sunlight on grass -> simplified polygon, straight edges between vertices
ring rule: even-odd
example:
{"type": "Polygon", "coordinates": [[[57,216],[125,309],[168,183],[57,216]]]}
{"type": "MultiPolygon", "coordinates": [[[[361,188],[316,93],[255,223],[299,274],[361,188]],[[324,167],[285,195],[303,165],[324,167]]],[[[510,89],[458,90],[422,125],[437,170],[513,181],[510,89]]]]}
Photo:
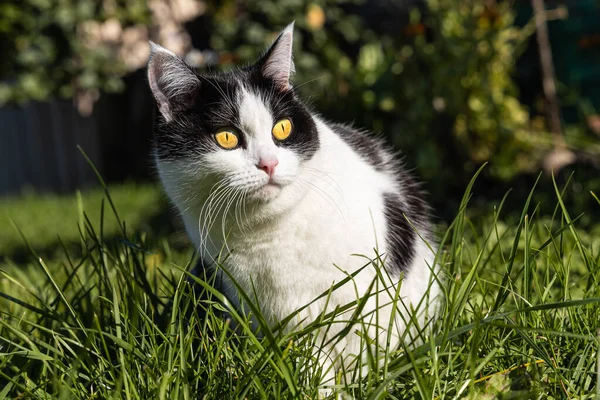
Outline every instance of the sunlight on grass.
{"type": "MultiPolygon", "coordinates": [[[[0,255],[11,255],[23,247],[23,240],[11,226],[11,220],[16,224],[37,251],[59,247],[58,236],[65,243],[80,241],[79,226],[83,226],[83,210],[98,230],[101,211],[102,189],[93,189],[65,195],[28,193],[22,196],[0,198],[0,217],[3,227],[0,231],[0,255]]],[[[149,230],[147,219],[164,208],[166,201],[161,191],[155,185],[129,183],[111,188],[111,193],[122,219],[127,222],[127,226],[134,228],[137,232],[149,230]]],[[[103,228],[105,236],[112,236],[119,233],[119,225],[115,218],[105,218],[103,228]]]]}
{"type": "MultiPolygon", "coordinates": [[[[291,331],[263,324],[256,308],[249,307],[263,331],[259,335],[249,317],[229,307],[225,298],[210,286],[210,279],[192,278],[187,273],[192,253],[172,251],[168,241],[127,228],[122,236],[123,220],[131,227],[130,214],[121,211],[119,222],[105,203],[83,202],[92,217],[79,216],[75,200],[70,206],[54,205],[51,198],[35,204],[41,210],[62,210],[54,226],[62,238],[62,227],[69,224],[83,228],[77,238],[83,249],[78,256],[68,252],[58,259],[39,258],[30,268],[0,267],[0,398],[165,398],[249,398],[318,398],[321,369],[315,358],[317,330],[328,326],[336,315],[324,315],[315,322],[291,331]],[[116,235],[121,240],[105,240],[116,235]],[[233,333],[231,322],[238,326],[233,333]]],[[[570,216],[562,200],[563,188],[556,187],[556,207],[553,215],[539,215],[533,189],[518,219],[503,220],[502,202],[484,216],[471,220],[467,205],[472,191],[470,186],[453,223],[442,232],[437,262],[442,267],[444,299],[440,314],[420,345],[386,350],[390,354],[380,366],[368,356],[363,360],[373,368],[357,372],[351,383],[334,386],[335,391],[366,399],[446,398],[593,398],[600,395],[600,238],[577,228],[578,216],[570,216]]],[[[35,253],[35,232],[40,220],[28,220],[18,225],[35,253]]],[[[360,300],[341,312],[360,308],[360,300]]],[[[46,218],[42,211],[36,218],[46,218]]]]}

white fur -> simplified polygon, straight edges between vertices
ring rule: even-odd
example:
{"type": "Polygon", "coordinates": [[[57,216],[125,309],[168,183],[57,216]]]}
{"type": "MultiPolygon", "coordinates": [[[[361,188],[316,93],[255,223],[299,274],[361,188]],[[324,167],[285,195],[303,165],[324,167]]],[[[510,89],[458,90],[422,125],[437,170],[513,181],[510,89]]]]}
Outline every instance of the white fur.
{"type": "MultiPolygon", "coordinates": [[[[295,153],[275,144],[271,136],[273,121],[269,106],[247,88],[238,99],[244,133],[248,139],[248,149],[239,148],[233,151],[217,150],[200,159],[165,162],[157,160],[160,175],[167,192],[181,212],[189,235],[204,255],[217,255],[223,248],[231,252],[224,265],[248,295],[256,292],[256,301],[269,323],[275,324],[363,266],[378,253],[385,254],[387,228],[384,213],[383,192],[398,192],[397,183],[390,173],[378,171],[368,164],[322,121],[316,118],[320,147],[309,161],[301,162],[295,153]],[[261,157],[275,157],[279,160],[270,186],[267,174],[255,166],[261,157]],[[219,176],[229,181],[212,207],[212,213],[207,211],[206,201],[218,187],[219,176]],[[218,203],[225,204],[233,198],[228,214],[224,205],[217,211],[218,203]]],[[[418,307],[431,284],[429,308],[421,307],[421,325],[427,312],[431,316],[439,290],[435,282],[431,285],[434,254],[418,238],[414,260],[401,285],[400,296],[407,307],[418,307]]],[[[377,275],[375,267],[371,265],[362,270],[352,282],[333,292],[328,304],[328,311],[361,298],[377,275]]],[[[386,329],[391,318],[395,319],[392,347],[396,345],[405,327],[402,318],[410,318],[404,305],[399,305],[401,315],[391,317],[390,295],[383,293],[369,300],[362,315],[378,310],[379,325],[386,329]]],[[[333,355],[349,356],[360,351],[360,337],[353,332],[331,349],[333,355]]],[[[312,321],[324,311],[324,300],[315,303],[302,312],[304,323],[312,321]]],[[[238,296],[231,283],[222,288],[231,299],[238,296]]],[[[379,345],[385,346],[385,333],[378,336],[379,345]]],[[[329,337],[344,327],[340,326],[330,331],[329,337]]],[[[375,337],[375,328],[368,331],[375,337]]],[[[333,368],[327,378],[333,378],[333,368]]]]}
{"type": "Polygon", "coordinates": [[[271,78],[276,82],[278,86],[285,90],[289,89],[291,86],[289,82],[291,74],[294,74],[294,64],[292,58],[293,32],[294,22],[292,22],[281,32],[278,38],[278,44],[273,48],[273,52],[263,67],[263,75],[271,78]]]}

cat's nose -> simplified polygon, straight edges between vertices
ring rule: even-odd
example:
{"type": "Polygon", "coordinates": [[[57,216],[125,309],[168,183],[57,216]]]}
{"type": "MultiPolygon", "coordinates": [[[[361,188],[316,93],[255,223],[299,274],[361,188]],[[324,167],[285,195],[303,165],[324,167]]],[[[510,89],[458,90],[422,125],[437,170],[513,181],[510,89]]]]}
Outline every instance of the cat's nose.
{"type": "Polygon", "coordinates": [[[278,165],[278,160],[275,158],[271,159],[260,159],[258,165],[257,163],[257,168],[261,169],[267,173],[269,177],[273,177],[275,167],[278,165]]]}

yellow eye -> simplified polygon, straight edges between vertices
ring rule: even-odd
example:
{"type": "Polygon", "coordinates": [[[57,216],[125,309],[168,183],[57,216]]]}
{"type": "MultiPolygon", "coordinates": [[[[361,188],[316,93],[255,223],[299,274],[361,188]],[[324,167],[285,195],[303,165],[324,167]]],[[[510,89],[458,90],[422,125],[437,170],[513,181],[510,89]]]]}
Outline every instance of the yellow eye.
{"type": "Polygon", "coordinates": [[[235,134],[230,131],[219,131],[215,136],[215,138],[217,142],[222,148],[227,149],[231,149],[235,148],[238,144],[238,138],[235,134]]]}
{"type": "Polygon", "coordinates": [[[282,119],[277,122],[274,126],[272,130],[272,134],[276,139],[281,141],[287,139],[291,133],[292,129],[292,124],[290,119],[282,119]]]}

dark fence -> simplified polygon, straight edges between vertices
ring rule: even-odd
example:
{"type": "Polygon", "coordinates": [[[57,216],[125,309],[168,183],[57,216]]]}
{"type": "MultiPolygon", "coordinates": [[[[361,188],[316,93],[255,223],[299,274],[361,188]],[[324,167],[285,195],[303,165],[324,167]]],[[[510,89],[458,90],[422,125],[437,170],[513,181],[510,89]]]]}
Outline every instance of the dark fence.
{"type": "Polygon", "coordinates": [[[32,102],[20,108],[14,107],[0,108],[0,195],[17,192],[26,187],[44,191],[66,191],[85,186],[97,181],[92,170],[78,150],[77,145],[82,147],[98,168],[102,169],[102,162],[97,129],[93,118],[82,117],[70,101],[54,100],[50,102],[32,102]]]}
{"type": "Polygon", "coordinates": [[[153,104],[145,80],[145,73],[142,69],[125,78],[125,92],[117,94],[103,94],[95,106],[93,114],[89,117],[81,116],[71,101],[55,100],[48,102],[31,102],[22,107],[0,107],[0,196],[20,192],[27,187],[38,191],[65,192],[99,183],[93,171],[77,147],[82,148],[108,182],[148,178],[150,170],[149,155],[153,104]]]}

